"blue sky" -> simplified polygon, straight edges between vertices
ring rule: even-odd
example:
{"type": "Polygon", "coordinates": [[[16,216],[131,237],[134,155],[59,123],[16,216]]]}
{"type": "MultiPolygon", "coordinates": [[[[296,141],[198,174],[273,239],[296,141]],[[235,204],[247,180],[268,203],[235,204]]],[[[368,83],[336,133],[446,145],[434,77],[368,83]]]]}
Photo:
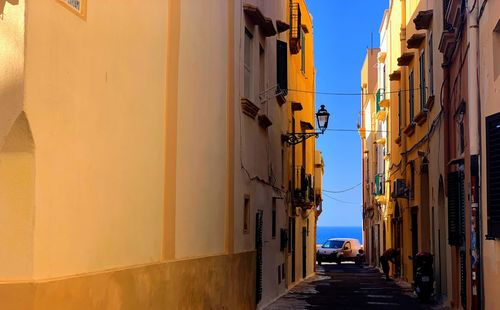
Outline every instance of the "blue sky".
{"type": "MultiPolygon", "coordinates": [[[[305,0],[313,17],[316,76],[316,92],[337,92],[360,93],[360,72],[367,48],[371,46],[371,33],[373,33],[373,46],[378,47],[379,38],[378,33],[384,10],[388,7],[389,0],[352,0],[348,1],[330,0],[305,0]]],[[[325,161],[325,168],[324,189],[332,191],[342,190],[361,183],[361,156],[360,139],[357,132],[345,132],[329,131],[318,139],[318,147],[323,153],[325,161]]],[[[361,185],[354,190],[337,194],[324,192],[323,212],[318,221],[318,226],[361,226],[362,222],[361,213],[362,196],[361,185]],[[339,202],[329,197],[343,201],[339,202]]],[[[356,125],[360,108],[360,96],[333,96],[317,94],[316,99],[316,105],[325,104],[332,117],[329,128],[334,129],[356,129],[356,125]]]]}

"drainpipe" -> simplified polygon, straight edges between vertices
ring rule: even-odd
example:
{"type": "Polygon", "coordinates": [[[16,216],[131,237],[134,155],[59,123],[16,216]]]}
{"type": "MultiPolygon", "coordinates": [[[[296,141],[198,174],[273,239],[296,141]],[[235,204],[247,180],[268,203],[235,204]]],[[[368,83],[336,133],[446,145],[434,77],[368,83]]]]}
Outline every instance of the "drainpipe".
{"type": "Polygon", "coordinates": [[[470,252],[471,258],[471,265],[472,309],[480,309],[480,288],[481,284],[480,275],[480,226],[480,206],[479,201],[480,171],[479,167],[480,145],[480,132],[479,126],[480,122],[479,103],[478,66],[479,44],[478,45],[479,36],[478,13],[479,1],[469,1],[467,3],[467,35],[470,52],[468,58],[468,69],[470,73],[467,81],[468,93],[468,109],[470,160],[470,180],[469,189],[471,208],[470,207],[471,235],[471,248],[470,252]]]}

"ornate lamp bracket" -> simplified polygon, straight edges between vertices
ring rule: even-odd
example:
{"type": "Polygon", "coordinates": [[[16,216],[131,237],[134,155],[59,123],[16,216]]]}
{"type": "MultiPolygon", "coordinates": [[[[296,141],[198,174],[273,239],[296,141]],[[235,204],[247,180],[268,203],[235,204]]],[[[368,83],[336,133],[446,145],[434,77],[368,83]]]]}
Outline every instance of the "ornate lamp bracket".
{"type": "Polygon", "coordinates": [[[306,140],[312,137],[319,137],[319,134],[323,134],[320,132],[316,132],[312,133],[290,133],[286,135],[286,139],[285,142],[289,145],[295,145],[301,143],[306,140]]]}

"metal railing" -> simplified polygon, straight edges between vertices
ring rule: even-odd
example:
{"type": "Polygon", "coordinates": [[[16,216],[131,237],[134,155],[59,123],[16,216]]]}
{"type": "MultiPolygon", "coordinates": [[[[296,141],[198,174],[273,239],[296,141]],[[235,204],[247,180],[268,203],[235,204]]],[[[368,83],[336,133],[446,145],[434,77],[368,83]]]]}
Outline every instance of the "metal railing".
{"type": "Polygon", "coordinates": [[[378,89],[376,95],[376,112],[384,111],[386,109],[380,105],[381,101],[383,101],[385,98],[385,90],[383,89],[378,89]]]}
{"type": "Polygon", "coordinates": [[[374,194],[377,196],[384,195],[385,193],[385,175],[384,173],[380,173],[375,175],[375,190],[374,194]]]}
{"type": "Polygon", "coordinates": [[[294,178],[295,184],[293,194],[293,198],[297,206],[301,206],[310,205],[314,204],[315,198],[315,194],[313,178],[312,174],[307,174],[303,166],[295,166],[294,169],[294,178]]]}
{"type": "Polygon", "coordinates": [[[290,3],[290,23],[289,38],[290,50],[292,54],[296,54],[300,51],[301,47],[301,14],[300,7],[299,3],[290,3]]]}

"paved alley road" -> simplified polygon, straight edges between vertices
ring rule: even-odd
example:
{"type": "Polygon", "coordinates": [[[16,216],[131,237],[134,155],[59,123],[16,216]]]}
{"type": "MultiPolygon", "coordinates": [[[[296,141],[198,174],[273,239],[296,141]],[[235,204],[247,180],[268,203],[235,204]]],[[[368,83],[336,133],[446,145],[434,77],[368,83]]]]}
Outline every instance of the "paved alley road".
{"type": "Polygon", "coordinates": [[[266,308],[266,310],[307,309],[403,309],[407,310],[416,309],[438,309],[440,307],[420,304],[418,300],[412,296],[412,289],[407,285],[402,287],[393,281],[386,281],[376,269],[367,267],[361,268],[353,264],[326,264],[318,268],[317,276],[307,280],[294,288],[287,294],[266,308]]]}

